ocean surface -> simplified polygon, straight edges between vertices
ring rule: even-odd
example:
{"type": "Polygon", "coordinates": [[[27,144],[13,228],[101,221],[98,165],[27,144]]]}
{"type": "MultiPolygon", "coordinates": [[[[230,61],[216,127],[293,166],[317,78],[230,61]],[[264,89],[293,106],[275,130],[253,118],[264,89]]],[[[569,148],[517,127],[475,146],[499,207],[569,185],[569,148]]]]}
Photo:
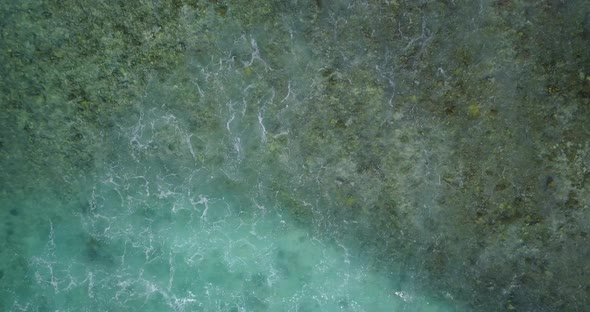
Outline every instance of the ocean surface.
{"type": "Polygon", "coordinates": [[[300,311],[582,311],[589,307],[590,205],[590,61],[590,5],[585,1],[444,1],[364,0],[213,1],[2,1],[0,11],[0,311],[300,311]]]}

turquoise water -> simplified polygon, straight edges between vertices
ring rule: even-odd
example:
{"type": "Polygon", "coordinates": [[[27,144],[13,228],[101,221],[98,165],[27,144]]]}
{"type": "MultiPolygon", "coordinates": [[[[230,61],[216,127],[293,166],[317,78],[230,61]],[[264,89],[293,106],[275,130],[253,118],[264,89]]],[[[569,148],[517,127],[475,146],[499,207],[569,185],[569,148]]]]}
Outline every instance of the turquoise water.
{"type": "Polygon", "coordinates": [[[220,0],[128,1],[32,1],[0,2],[0,311],[577,311],[589,310],[590,156],[590,70],[587,49],[590,36],[590,1],[345,0],[225,1],[220,0]]]}
{"type": "MultiPolygon", "coordinates": [[[[14,282],[14,289],[4,291],[5,306],[12,311],[344,311],[455,311],[415,289],[413,284],[389,279],[387,273],[369,268],[367,258],[371,256],[360,252],[345,242],[320,232],[314,232],[293,218],[272,187],[273,168],[239,143],[260,140],[260,131],[240,130],[241,117],[231,114],[219,138],[233,143],[234,148],[220,166],[209,166],[196,155],[194,141],[202,141],[208,148],[215,149],[221,144],[205,134],[191,133],[180,115],[176,116],[164,108],[150,108],[148,103],[137,113],[126,116],[105,139],[113,150],[113,158],[91,173],[84,173],[86,183],[71,202],[65,203],[49,198],[3,203],[8,207],[13,207],[38,223],[29,225],[30,233],[17,233],[26,237],[19,249],[26,262],[27,280],[14,282]]],[[[156,91],[148,91],[145,100],[157,98],[156,91]]],[[[5,271],[5,278],[11,278],[13,273],[5,271]]],[[[314,206],[320,215],[322,206],[314,206]]],[[[315,205],[302,201],[304,205],[315,205]]]]}

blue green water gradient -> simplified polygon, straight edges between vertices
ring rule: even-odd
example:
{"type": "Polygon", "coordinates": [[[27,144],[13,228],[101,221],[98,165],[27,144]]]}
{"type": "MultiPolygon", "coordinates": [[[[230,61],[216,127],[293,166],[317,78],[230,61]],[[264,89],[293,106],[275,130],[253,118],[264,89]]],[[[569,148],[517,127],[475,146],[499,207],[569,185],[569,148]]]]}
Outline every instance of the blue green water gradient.
{"type": "Polygon", "coordinates": [[[588,311],[590,306],[589,246],[590,220],[590,67],[590,1],[467,0],[140,0],[24,0],[0,2],[0,311],[54,312],[105,311],[368,311],[588,311]]]}
{"type": "Polygon", "coordinates": [[[180,118],[162,110],[153,109],[147,113],[140,113],[132,124],[119,125],[117,157],[87,179],[89,185],[82,189],[77,202],[68,206],[47,199],[43,204],[14,202],[10,205],[25,211],[38,211],[38,224],[31,227],[22,250],[26,255],[28,279],[17,283],[30,283],[25,292],[4,290],[5,304],[12,311],[383,311],[455,311],[414,290],[414,285],[389,279],[387,274],[367,268],[368,256],[341,242],[311,231],[295,222],[270,187],[271,174],[261,161],[236,158],[236,164],[208,167],[199,164],[199,160],[184,165],[183,160],[192,159],[190,144],[191,134],[181,125],[180,118]],[[165,146],[161,136],[184,143],[176,154],[162,159],[156,146],[165,146]],[[259,166],[258,170],[242,172],[240,163],[247,167],[250,161],[259,166]],[[250,182],[245,186],[241,180],[250,182]]]}

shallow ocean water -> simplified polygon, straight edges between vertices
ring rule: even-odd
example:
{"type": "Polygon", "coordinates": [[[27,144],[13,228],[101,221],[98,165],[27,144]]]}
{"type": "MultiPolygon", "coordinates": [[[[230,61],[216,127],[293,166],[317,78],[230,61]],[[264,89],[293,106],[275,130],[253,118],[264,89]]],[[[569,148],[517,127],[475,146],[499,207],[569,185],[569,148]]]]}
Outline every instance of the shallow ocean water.
{"type": "Polygon", "coordinates": [[[590,158],[589,130],[590,68],[586,51],[590,35],[590,3],[584,1],[346,0],[224,1],[220,0],[32,1],[0,2],[0,311],[571,311],[589,308],[590,158]]]}
{"type": "MultiPolygon", "coordinates": [[[[39,224],[30,225],[22,251],[27,262],[28,280],[19,282],[25,291],[11,290],[8,305],[12,311],[322,311],[456,311],[415,290],[412,284],[391,280],[386,273],[369,268],[367,260],[371,255],[361,254],[346,243],[311,231],[294,220],[281,204],[267,182],[273,175],[258,161],[253,161],[262,169],[243,172],[236,166],[216,168],[186,165],[178,161],[181,157],[160,158],[148,145],[161,145],[157,138],[164,133],[181,140],[190,137],[173,116],[152,110],[149,114],[139,114],[136,122],[120,129],[116,158],[87,179],[89,185],[80,189],[79,200],[69,205],[47,198],[25,203],[16,201],[7,204],[24,211],[40,212],[39,224]],[[257,182],[246,186],[240,184],[242,179],[257,182]]],[[[182,152],[192,158],[188,144],[182,152]]]]}

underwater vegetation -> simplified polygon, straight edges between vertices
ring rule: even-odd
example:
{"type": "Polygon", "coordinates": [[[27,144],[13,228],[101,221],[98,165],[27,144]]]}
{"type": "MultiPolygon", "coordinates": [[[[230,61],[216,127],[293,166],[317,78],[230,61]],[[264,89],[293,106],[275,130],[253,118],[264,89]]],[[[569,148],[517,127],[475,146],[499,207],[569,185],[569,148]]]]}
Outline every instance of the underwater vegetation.
{"type": "MultiPolygon", "coordinates": [[[[194,167],[227,169],[225,177],[215,180],[232,192],[249,191],[262,180],[281,207],[301,225],[356,246],[376,270],[389,270],[390,277],[412,279],[418,287],[449,303],[479,311],[590,311],[589,243],[590,223],[590,78],[590,5],[582,1],[357,1],[173,1],[169,2],[117,1],[105,6],[89,1],[28,2],[0,5],[2,44],[0,51],[0,167],[2,208],[13,197],[26,198],[35,194],[51,194],[67,208],[82,214],[72,203],[79,202],[96,169],[119,160],[117,148],[128,143],[112,135],[121,129],[137,127],[137,139],[129,144],[138,163],[149,156],[160,159],[163,168],[171,156],[184,167],[167,169],[171,175],[194,167]],[[156,120],[161,111],[174,117],[142,127],[136,119],[156,120]],[[237,141],[236,134],[252,134],[237,141]]],[[[17,227],[15,219],[30,217],[37,226],[54,217],[16,208],[2,209],[2,258],[9,258],[9,250],[20,250],[28,226],[17,227]]],[[[0,268],[0,283],[5,290],[9,279],[27,280],[26,259],[7,260],[0,268]]],[[[114,260],[100,240],[88,236],[83,252],[86,260],[108,264],[114,260]]],[[[276,256],[278,265],[289,275],[287,263],[297,257],[280,251],[276,256]]],[[[252,296],[249,306],[264,308],[264,302],[252,296]]],[[[253,277],[252,285],[262,284],[263,275],[253,277]]]]}

